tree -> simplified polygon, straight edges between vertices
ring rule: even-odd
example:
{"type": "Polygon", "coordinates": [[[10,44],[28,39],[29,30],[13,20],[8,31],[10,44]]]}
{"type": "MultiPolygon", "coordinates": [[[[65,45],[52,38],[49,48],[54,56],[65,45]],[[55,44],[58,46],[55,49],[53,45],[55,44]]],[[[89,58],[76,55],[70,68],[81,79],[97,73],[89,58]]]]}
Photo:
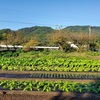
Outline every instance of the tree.
{"type": "Polygon", "coordinates": [[[8,45],[15,45],[14,41],[15,43],[15,33],[12,32],[12,33],[7,34],[7,40],[6,40],[8,45]]]}
{"type": "Polygon", "coordinates": [[[97,50],[99,47],[99,36],[95,34],[92,33],[89,37],[89,50],[93,51],[97,51],[97,50]]]}
{"type": "Polygon", "coordinates": [[[65,52],[69,50],[70,49],[70,45],[68,43],[70,40],[69,34],[66,32],[62,30],[56,30],[54,33],[50,34],[49,42],[50,40],[50,42],[56,44],[54,45],[59,46],[61,51],[65,52]]]}
{"type": "Polygon", "coordinates": [[[33,50],[35,46],[39,44],[38,39],[37,41],[36,37],[31,38],[26,44],[25,44],[23,49],[24,51],[28,51],[33,50]]]}
{"type": "Polygon", "coordinates": [[[78,33],[74,34],[71,34],[70,36],[74,44],[76,44],[78,47],[80,52],[81,51],[86,50],[88,48],[88,44],[89,40],[88,34],[82,33],[78,33]]]}

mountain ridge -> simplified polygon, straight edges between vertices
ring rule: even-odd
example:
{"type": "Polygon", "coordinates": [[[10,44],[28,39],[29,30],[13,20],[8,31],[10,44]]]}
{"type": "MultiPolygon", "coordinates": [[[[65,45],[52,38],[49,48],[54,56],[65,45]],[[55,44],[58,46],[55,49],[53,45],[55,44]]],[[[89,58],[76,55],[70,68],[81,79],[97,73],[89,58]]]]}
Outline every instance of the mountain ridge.
{"type": "MultiPolygon", "coordinates": [[[[32,27],[27,27],[19,29],[15,31],[8,28],[6,29],[2,29],[0,30],[0,34],[5,33],[18,32],[20,32],[26,35],[29,34],[42,34],[51,33],[56,30],[50,27],[44,26],[34,26],[32,27]]],[[[66,30],[70,32],[87,32],[85,33],[89,32],[89,28],[90,26],[86,25],[88,26],[81,26],[75,25],[77,26],[68,26],[60,30],[65,30],[66,32],[66,30]]],[[[100,35],[100,26],[91,26],[91,30],[93,33],[99,33],[100,35]]]]}

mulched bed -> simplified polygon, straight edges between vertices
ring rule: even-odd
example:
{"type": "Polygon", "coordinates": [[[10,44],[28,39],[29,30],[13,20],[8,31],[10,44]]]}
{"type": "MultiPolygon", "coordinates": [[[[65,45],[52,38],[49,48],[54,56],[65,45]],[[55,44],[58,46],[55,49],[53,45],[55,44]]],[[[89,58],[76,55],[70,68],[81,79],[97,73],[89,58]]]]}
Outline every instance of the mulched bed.
{"type": "Polygon", "coordinates": [[[57,73],[59,74],[53,74],[55,73],[51,74],[45,73],[46,74],[42,73],[26,74],[21,74],[13,73],[15,74],[5,73],[0,73],[0,77],[5,78],[43,78],[56,79],[89,79],[100,80],[100,74],[99,76],[93,75],[92,75],[80,74],[82,75],[78,74],[80,75],[72,74],[61,74],[57,73]]]}
{"type": "Polygon", "coordinates": [[[89,75],[93,74],[96,75],[100,75],[100,73],[96,72],[60,72],[46,71],[0,71],[0,80],[36,80],[41,81],[45,80],[52,81],[60,81],[58,80],[67,81],[82,82],[88,83],[91,82],[95,82],[100,81],[99,79],[94,79],[96,78],[92,79],[87,79],[89,78],[85,79],[86,78],[80,79],[82,78],[78,79],[74,79],[76,78],[71,79],[71,78],[67,79],[61,78],[63,79],[51,78],[45,78],[47,77],[44,78],[34,77],[34,79],[32,75],[32,74],[36,73],[40,73],[40,74],[44,73],[53,74],[59,74],[57,73],[64,74],[74,74],[72,73],[77,74],[84,74],[88,73],[89,75]],[[32,76],[31,78],[30,76],[31,76],[32,76]]]}
{"type": "Polygon", "coordinates": [[[79,73],[73,72],[65,72],[67,73],[63,72],[54,72],[50,71],[52,72],[42,71],[32,71],[34,72],[30,71],[21,71],[23,72],[19,71],[0,71],[0,78],[42,78],[57,79],[89,79],[100,80],[100,73],[91,73],[77,72],[79,73]]]}

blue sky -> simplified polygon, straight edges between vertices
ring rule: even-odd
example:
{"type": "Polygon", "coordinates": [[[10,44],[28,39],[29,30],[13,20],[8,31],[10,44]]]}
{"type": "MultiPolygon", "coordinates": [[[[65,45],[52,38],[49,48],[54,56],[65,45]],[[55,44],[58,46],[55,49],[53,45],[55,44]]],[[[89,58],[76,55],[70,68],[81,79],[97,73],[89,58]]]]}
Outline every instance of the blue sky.
{"type": "Polygon", "coordinates": [[[7,28],[11,28],[9,29],[15,30],[26,27],[39,26],[49,26],[55,28],[60,26],[65,27],[67,26],[82,25],[100,26],[100,0],[0,0],[0,29],[7,28]]]}

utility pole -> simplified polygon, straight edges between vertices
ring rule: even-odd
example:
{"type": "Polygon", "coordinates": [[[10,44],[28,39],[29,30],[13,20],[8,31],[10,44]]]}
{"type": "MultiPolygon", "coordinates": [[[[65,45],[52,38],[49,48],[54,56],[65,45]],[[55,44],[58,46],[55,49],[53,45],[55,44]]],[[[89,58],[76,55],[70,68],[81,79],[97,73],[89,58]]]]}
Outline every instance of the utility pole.
{"type": "Polygon", "coordinates": [[[91,26],[89,26],[89,37],[91,35],[92,31],[91,30],[91,26]]]}
{"type": "Polygon", "coordinates": [[[91,27],[90,25],[89,27],[88,30],[89,28],[88,39],[88,51],[90,48],[90,37],[92,32],[91,27]]]}

